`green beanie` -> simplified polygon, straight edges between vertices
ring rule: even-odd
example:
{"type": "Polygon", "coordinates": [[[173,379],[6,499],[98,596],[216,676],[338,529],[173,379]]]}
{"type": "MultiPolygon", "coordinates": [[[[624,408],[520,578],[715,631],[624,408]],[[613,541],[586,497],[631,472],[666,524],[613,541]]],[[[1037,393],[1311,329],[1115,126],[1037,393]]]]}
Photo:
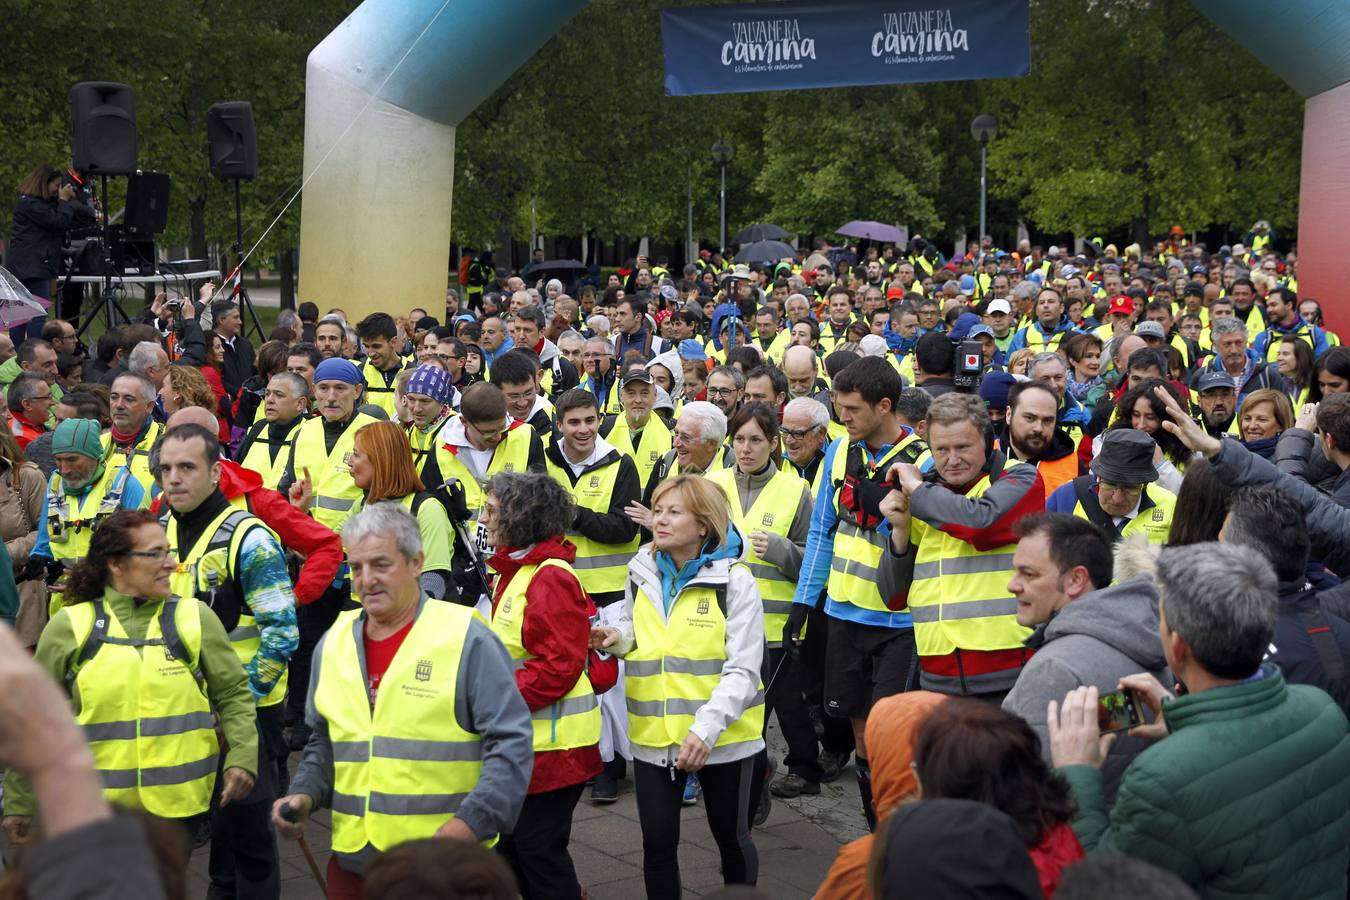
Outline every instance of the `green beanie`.
{"type": "Polygon", "coordinates": [[[88,419],[67,419],[59,424],[54,432],[51,445],[53,454],[75,453],[97,460],[102,458],[104,453],[101,443],[101,428],[98,420],[88,419]]]}

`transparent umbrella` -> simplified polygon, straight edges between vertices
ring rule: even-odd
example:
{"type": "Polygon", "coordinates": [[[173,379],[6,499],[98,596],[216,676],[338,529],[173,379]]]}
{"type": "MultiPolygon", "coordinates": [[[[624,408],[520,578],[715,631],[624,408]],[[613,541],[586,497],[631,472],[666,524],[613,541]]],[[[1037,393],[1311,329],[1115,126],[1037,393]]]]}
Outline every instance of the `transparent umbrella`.
{"type": "Polygon", "coordinates": [[[11,272],[0,266],[0,329],[7,329],[27,322],[46,313],[46,309],[39,299],[35,298],[11,272]]]}

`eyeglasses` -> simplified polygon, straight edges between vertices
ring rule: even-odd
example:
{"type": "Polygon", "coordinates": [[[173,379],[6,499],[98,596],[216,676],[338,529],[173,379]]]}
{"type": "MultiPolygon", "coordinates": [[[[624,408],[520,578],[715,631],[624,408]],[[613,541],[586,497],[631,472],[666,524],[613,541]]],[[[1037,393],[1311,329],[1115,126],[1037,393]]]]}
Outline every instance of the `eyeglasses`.
{"type": "Polygon", "coordinates": [[[166,547],[160,550],[126,551],[126,556],[138,557],[160,562],[168,558],[171,552],[170,548],[166,547]]]}
{"type": "Polygon", "coordinates": [[[1134,495],[1142,493],[1144,486],[1143,484],[1120,484],[1104,481],[1098,481],[1100,493],[1118,493],[1128,495],[1134,495]]]}
{"type": "Polygon", "coordinates": [[[724,397],[728,398],[736,396],[738,389],[734,388],[714,388],[710,387],[705,390],[708,397],[724,397]]]}
{"type": "Polygon", "coordinates": [[[795,440],[800,440],[817,430],[816,426],[803,429],[792,429],[784,427],[780,427],[780,431],[785,438],[789,438],[795,440]]]}

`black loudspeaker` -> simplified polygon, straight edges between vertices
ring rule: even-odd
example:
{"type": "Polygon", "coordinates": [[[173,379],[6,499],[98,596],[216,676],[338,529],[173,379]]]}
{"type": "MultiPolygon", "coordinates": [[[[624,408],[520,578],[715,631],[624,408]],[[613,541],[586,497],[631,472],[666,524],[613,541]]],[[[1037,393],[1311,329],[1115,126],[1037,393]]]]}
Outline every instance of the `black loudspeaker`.
{"type": "Polygon", "coordinates": [[[129,177],[127,189],[125,223],[128,229],[146,235],[163,233],[167,225],[171,178],[168,174],[156,172],[139,172],[129,177]]]}
{"type": "Polygon", "coordinates": [[[257,154],[256,133],[251,104],[246,101],[219,102],[208,109],[208,150],[211,172],[214,177],[224,180],[254,180],[257,174],[257,154]]]}
{"type": "Polygon", "coordinates": [[[117,175],[131,174],[137,169],[138,139],[136,121],[136,98],[134,90],[126,84],[99,82],[83,82],[75,85],[70,92],[72,120],[72,165],[75,170],[83,173],[117,175]]]}

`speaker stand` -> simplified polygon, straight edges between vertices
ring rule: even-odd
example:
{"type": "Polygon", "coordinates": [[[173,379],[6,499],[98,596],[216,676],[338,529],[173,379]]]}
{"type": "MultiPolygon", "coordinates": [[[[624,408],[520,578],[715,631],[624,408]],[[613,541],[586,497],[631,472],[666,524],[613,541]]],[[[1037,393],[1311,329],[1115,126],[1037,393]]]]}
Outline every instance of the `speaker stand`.
{"type": "Polygon", "coordinates": [[[84,334],[98,318],[101,310],[106,330],[123,323],[131,325],[131,319],[119,304],[117,290],[113,285],[113,271],[114,265],[108,218],[106,212],[108,208],[108,193],[107,174],[100,175],[100,179],[103,202],[102,241],[102,249],[104,257],[103,280],[100,299],[97,306],[88,316],[77,331],[77,339],[83,338],[84,334]]]}
{"type": "Polygon", "coordinates": [[[246,287],[243,270],[243,255],[244,251],[242,229],[241,196],[240,179],[233,179],[235,200],[236,234],[236,241],[231,249],[238,261],[238,293],[241,310],[241,318],[244,322],[244,335],[247,340],[250,319],[257,336],[259,347],[267,338],[246,287]]]}

